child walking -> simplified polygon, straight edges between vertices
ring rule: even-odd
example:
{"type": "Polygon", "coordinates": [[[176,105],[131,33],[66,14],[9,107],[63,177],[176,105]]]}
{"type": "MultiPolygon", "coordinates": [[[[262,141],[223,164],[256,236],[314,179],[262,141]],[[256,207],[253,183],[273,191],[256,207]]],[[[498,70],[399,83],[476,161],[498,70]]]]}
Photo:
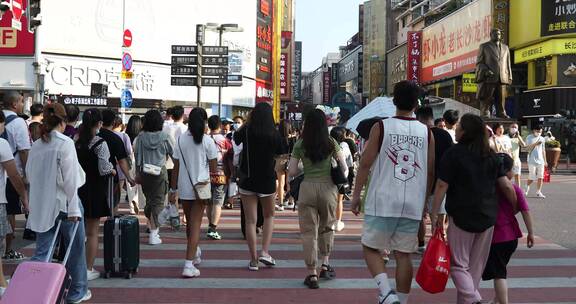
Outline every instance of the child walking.
{"type": "MultiPolygon", "coordinates": [[[[508,291],[506,279],[507,275],[507,265],[511,257],[516,250],[518,245],[518,239],[522,237],[521,231],[512,206],[503,196],[499,196],[499,209],[488,260],[483,273],[482,280],[494,280],[495,298],[491,303],[496,304],[508,304],[508,291]]],[[[515,191],[517,196],[518,208],[522,215],[523,219],[528,231],[527,242],[527,247],[530,248],[534,246],[534,239],[531,216],[525,196],[521,188],[516,184],[514,184],[515,191]]],[[[512,169],[514,165],[514,161],[508,154],[497,154],[501,158],[503,168],[507,176],[511,181],[515,174],[512,169]]]]}

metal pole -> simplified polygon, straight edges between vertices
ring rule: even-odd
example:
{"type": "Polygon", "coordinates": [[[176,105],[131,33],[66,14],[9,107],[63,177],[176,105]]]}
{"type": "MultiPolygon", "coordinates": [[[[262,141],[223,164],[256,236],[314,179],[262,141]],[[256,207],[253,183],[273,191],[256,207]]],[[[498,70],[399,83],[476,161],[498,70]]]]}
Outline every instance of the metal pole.
{"type": "MultiPolygon", "coordinates": [[[[201,107],[201,86],[198,86],[197,89],[197,107],[201,107]]],[[[199,78],[198,81],[201,81],[199,78]]]]}
{"type": "MultiPolygon", "coordinates": [[[[125,4],[126,0],[123,0],[122,5],[122,32],[124,35],[125,29],[125,17],[126,13],[125,8],[125,4]]],[[[122,100],[120,100],[121,111],[121,115],[122,123],[126,123],[126,116],[125,112],[126,112],[124,105],[122,102],[122,100]]],[[[126,89],[125,83],[123,86],[124,89],[126,89]]],[[[122,52],[123,54],[124,50],[122,47],[122,52]]]]}
{"type": "MultiPolygon", "coordinates": [[[[218,115],[221,119],[222,115],[222,101],[221,97],[222,93],[222,86],[219,86],[218,89],[218,115]]],[[[221,25],[219,28],[219,47],[223,46],[222,45],[223,28],[221,25]]],[[[220,55],[219,57],[221,57],[220,55]]]]}

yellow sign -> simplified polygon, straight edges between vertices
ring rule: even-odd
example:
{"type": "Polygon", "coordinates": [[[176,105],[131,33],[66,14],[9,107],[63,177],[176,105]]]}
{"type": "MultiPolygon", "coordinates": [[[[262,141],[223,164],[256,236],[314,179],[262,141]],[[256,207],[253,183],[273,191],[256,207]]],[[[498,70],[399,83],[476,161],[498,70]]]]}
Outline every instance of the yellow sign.
{"type": "Polygon", "coordinates": [[[122,79],[133,79],[133,72],[127,71],[122,71],[121,76],[122,79]]]}
{"type": "Polygon", "coordinates": [[[464,73],[462,77],[462,92],[467,93],[476,93],[477,91],[477,85],[475,79],[475,74],[473,73],[464,73]]]}
{"type": "Polygon", "coordinates": [[[565,39],[553,39],[516,50],[515,53],[515,63],[520,63],[530,61],[541,58],[553,55],[572,54],[576,54],[576,38],[569,38],[565,39]]]}

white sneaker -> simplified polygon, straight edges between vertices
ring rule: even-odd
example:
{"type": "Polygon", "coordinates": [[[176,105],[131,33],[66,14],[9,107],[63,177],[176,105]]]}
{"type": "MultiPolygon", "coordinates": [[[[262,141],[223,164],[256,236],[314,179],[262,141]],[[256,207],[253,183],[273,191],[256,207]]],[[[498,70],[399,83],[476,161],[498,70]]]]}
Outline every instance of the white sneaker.
{"type": "Polygon", "coordinates": [[[540,198],[544,198],[543,199],[547,197],[544,195],[543,194],[541,191],[539,191],[536,193],[536,197],[540,198]]]}
{"type": "Polygon", "coordinates": [[[155,231],[151,231],[150,235],[149,236],[149,245],[157,245],[162,244],[162,241],[157,231],[157,230],[155,231]]]}
{"type": "Polygon", "coordinates": [[[398,297],[395,292],[396,291],[391,290],[387,295],[384,295],[380,294],[378,300],[378,304],[401,304],[398,297]]]}
{"type": "Polygon", "coordinates": [[[6,287],[0,287],[0,298],[3,296],[6,290],[6,287]]]}
{"type": "Polygon", "coordinates": [[[100,278],[100,272],[94,269],[90,269],[92,270],[87,270],[87,280],[89,281],[94,280],[100,278]]]}
{"type": "Polygon", "coordinates": [[[528,196],[529,194],[530,188],[528,185],[525,190],[525,196],[528,196]]]}
{"type": "Polygon", "coordinates": [[[289,201],[285,203],[284,207],[291,210],[292,209],[294,208],[294,203],[293,201],[289,201]]]}
{"type": "Polygon", "coordinates": [[[338,232],[342,231],[345,227],[345,226],[344,222],[340,221],[338,221],[336,225],[336,231],[338,232]]]}
{"type": "Polygon", "coordinates": [[[278,211],[284,211],[284,206],[280,204],[276,204],[275,206],[275,210],[278,211]]]}
{"type": "Polygon", "coordinates": [[[194,255],[193,263],[194,265],[198,265],[201,264],[202,261],[201,256],[202,252],[200,247],[197,247],[197,251],[195,257],[194,255]]]}
{"type": "Polygon", "coordinates": [[[192,278],[200,276],[200,270],[193,266],[189,267],[184,267],[182,274],[182,276],[188,278],[192,278]]]}
{"type": "Polygon", "coordinates": [[[79,300],[74,302],[69,302],[75,304],[81,303],[87,301],[88,301],[92,298],[92,294],[90,290],[87,290],[86,295],[85,293],[84,297],[79,300]]]}

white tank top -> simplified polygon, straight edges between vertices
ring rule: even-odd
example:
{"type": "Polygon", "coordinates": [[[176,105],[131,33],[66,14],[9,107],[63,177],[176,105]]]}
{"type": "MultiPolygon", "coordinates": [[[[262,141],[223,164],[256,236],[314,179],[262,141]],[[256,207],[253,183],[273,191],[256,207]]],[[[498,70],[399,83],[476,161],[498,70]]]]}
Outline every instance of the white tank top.
{"type": "Polygon", "coordinates": [[[365,204],[365,214],[373,216],[401,218],[407,218],[417,220],[421,220],[426,197],[429,133],[428,127],[413,118],[397,117],[382,120],[384,130],[380,152],[372,167],[369,187],[365,204]]]}

